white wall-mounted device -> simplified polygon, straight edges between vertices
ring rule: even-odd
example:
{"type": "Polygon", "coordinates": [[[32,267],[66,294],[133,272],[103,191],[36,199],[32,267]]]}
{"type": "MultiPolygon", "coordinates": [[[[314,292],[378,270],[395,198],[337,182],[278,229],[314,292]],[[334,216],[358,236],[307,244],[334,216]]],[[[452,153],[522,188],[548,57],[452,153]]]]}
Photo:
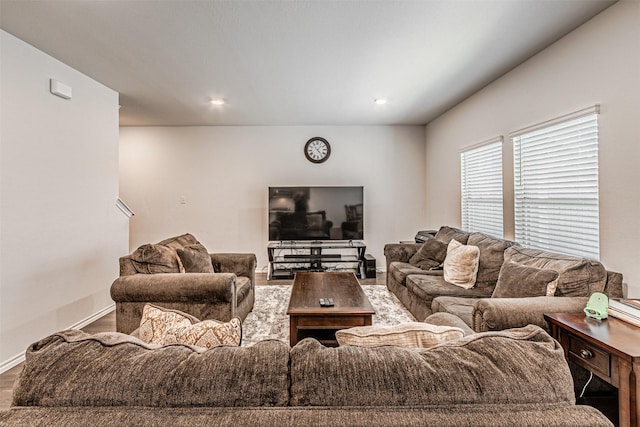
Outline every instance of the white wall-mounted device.
{"type": "Polygon", "coordinates": [[[54,79],[50,79],[50,92],[55,95],[65,99],[72,99],[72,87],[64,84],[54,79]]]}

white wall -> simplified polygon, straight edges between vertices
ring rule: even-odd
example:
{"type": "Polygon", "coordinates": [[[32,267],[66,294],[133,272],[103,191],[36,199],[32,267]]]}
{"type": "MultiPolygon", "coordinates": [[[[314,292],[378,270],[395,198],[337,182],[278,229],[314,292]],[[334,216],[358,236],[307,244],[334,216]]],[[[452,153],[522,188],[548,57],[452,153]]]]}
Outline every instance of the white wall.
{"type": "Polygon", "coordinates": [[[118,194],[118,94],[19,40],[4,31],[0,31],[1,62],[0,91],[0,175],[1,179],[0,232],[0,371],[19,361],[29,344],[53,332],[75,325],[113,305],[108,290],[118,273],[118,256],[127,250],[128,220],[113,206],[118,194]],[[67,100],[49,94],[49,78],[57,79],[73,88],[73,99],[67,100]]]}
{"type": "Polygon", "coordinates": [[[640,168],[637,163],[640,158],[640,2],[624,0],[614,5],[559,41],[429,124],[426,129],[426,150],[427,222],[432,226],[443,224],[459,225],[461,220],[459,149],[501,135],[505,136],[504,150],[505,236],[513,239],[513,152],[508,133],[597,104],[602,105],[599,119],[600,227],[601,260],[608,269],[623,273],[631,296],[640,297],[640,269],[638,245],[640,238],[638,215],[640,211],[640,168]]]}
{"type": "Polygon", "coordinates": [[[212,252],[251,252],[257,254],[259,270],[267,266],[268,217],[267,192],[269,186],[302,185],[351,185],[364,187],[365,237],[368,252],[376,258],[378,268],[384,267],[383,247],[385,243],[412,238],[424,225],[424,126],[355,126],[257,127],[126,127],[120,129],[120,177],[121,195],[135,212],[130,229],[130,249],[177,234],[188,232],[193,234],[212,252]],[[304,143],[314,135],[329,139],[332,149],[331,157],[324,164],[313,164],[306,160],[303,151],[304,143]],[[186,204],[180,204],[180,196],[186,197],[186,204]]]}

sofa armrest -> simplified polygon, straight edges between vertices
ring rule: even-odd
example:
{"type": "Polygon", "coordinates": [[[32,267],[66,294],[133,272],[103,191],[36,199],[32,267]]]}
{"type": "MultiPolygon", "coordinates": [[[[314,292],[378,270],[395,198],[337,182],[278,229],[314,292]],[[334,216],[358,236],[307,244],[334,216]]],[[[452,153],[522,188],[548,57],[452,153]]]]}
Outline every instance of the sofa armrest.
{"type": "Polygon", "coordinates": [[[607,271],[607,280],[603,292],[610,298],[623,298],[623,288],[622,284],[623,282],[623,278],[622,274],[617,272],[607,271]]]}
{"type": "Polygon", "coordinates": [[[124,276],[138,274],[135,268],[131,259],[131,255],[126,255],[119,258],[119,275],[124,276]]]}
{"type": "Polygon", "coordinates": [[[390,263],[396,261],[404,262],[407,263],[412,256],[419,250],[422,245],[421,243],[391,243],[384,246],[384,254],[386,258],[386,264],[388,269],[390,263]]]}
{"type": "Polygon", "coordinates": [[[230,273],[162,273],[160,274],[138,274],[120,277],[115,280],[111,287],[111,298],[116,302],[192,302],[196,301],[201,303],[210,302],[234,302],[236,274],[230,273]]]}
{"type": "Polygon", "coordinates": [[[251,253],[211,253],[210,255],[215,271],[219,273],[233,273],[238,276],[250,277],[252,286],[255,286],[255,272],[257,261],[255,254],[251,253]]]}
{"type": "Polygon", "coordinates": [[[511,298],[484,298],[474,301],[473,330],[478,331],[499,330],[522,327],[530,324],[534,324],[548,330],[548,326],[544,318],[543,313],[562,312],[581,312],[588,301],[587,297],[545,297],[511,298]]]}
{"type": "Polygon", "coordinates": [[[422,322],[440,326],[447,326],[456,327],[462,329],[465,336],[475,333],[463,320],[453,314],[444,312],[438,312],[430,315],[422,322]]]}

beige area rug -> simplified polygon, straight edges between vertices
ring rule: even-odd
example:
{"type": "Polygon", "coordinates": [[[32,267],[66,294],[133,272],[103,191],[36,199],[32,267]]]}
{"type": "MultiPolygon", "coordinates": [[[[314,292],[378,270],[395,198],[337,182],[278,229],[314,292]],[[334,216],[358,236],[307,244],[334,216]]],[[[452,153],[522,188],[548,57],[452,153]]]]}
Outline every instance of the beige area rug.
{"type": "MultiPolygon", "coordinates": [[[[253,311],[249,313],[242,325],[243,331],[242,346],[249,346],[265,339],[277,339],[289,343],[289,319],[286,313],[292,286],[288,285],[266,285],[255,287],[255,302],[253,311]]],[[[363,290],[370,301],[376,313],[373,317],[373,324],[384,325],[392,325],[416,320],[412,315],[395,296],[384,285],[362,285],[363,290]]]]}

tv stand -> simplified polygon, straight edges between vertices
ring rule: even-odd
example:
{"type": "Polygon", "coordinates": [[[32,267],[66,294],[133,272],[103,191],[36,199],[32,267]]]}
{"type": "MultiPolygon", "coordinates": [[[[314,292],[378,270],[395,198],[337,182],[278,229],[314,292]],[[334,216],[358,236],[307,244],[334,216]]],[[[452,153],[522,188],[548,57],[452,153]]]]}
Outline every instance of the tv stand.
{"type": "Polygon", "coordinates": [[[366,246],[363,240],[340,240],[338,241],[271,241],[267,246],[269,262],[267,276],[267,280],[278,279],[288,279],[293,278],[296,272],[302,271],[306,272],[351,271],[355,273],[357,277],[361,278],[365,277],[365,266],[364,262],[366,246]]]}

